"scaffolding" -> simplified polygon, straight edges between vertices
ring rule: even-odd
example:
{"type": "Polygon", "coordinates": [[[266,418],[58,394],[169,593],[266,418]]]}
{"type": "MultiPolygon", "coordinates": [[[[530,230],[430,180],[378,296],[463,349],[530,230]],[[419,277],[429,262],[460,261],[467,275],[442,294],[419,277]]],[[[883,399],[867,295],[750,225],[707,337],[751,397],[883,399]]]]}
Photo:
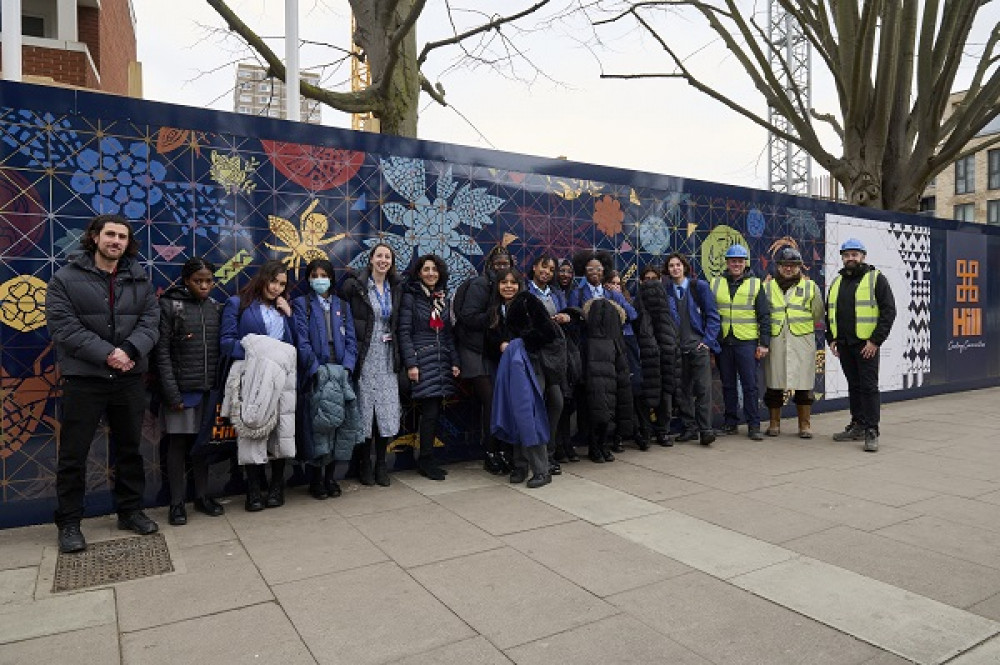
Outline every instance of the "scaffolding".
{"type": "MultiPolygon", "coordinates": [[[[792,101],[798,96],[803,100],[806,109],[811,108],[811,78],[810,45],[803,32],[801,27],[777,0],[770,0],[768,7],[769,55],[771,68],[787,97],[792,101]]],[[[807,152],[787,139],[771,131],[768,138],[769,189],[773,191],[804,196],[810,194],[811,168],[811,158],[807,152]]],[[[794,136],[798,135],[792,123],[774,107],[769,105],[769,121],[775,128],[794,136]]]]}

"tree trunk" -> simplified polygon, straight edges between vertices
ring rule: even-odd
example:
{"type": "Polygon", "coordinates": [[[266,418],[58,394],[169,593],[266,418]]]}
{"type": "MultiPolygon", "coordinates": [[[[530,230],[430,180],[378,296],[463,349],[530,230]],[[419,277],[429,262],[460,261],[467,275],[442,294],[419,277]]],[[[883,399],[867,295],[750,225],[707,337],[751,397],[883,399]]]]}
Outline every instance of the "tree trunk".
{"type": "MultiPolygon", "coordinates": [[[[420,87],[420,74],[416,64],[417,52],[415,29],[411,29],[402,39],[391,77],[387,84],[386,96],[373,114],[379,119],[382,133],[416,138],[420,87]]],[[[355,0],[351,2],[356,24],[355,42],[363,49],[371,74],[373,87],[382,85],[385,72],[392,59],[389,47],[393,36],[413,7],[413,0],[401,0],[393,11],[386,11],[384,0],[355,0]]]]}

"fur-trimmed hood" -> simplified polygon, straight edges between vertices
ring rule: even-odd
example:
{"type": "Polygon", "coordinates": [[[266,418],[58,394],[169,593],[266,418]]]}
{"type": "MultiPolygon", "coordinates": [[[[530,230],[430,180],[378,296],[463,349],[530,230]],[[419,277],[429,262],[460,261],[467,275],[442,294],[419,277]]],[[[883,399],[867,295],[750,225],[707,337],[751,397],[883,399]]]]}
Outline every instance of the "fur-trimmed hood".
{"type": "Polygon", "coordinates": [[[623,308],[612,300],[603,298],[593,298],[585,302],[582,308],[582,313],[585,320],[587,321],[591,320],[592,316],[591,311],[596,307],[595,303],[605,303],[611,306],[617,313],[619,317],[621,326],[623,325],[627,319],[627,314],[623,308]]]}
{"type": "Polygon", "coordinates": [[[559,331],[549,315],[545,307],[537,297],[530,293],[523,291],[516,295],[507,307],[506,318],[508,329],[512,338],[520,337],[524,340],[526,351],[535,352],[559,337],[559,331]]]}

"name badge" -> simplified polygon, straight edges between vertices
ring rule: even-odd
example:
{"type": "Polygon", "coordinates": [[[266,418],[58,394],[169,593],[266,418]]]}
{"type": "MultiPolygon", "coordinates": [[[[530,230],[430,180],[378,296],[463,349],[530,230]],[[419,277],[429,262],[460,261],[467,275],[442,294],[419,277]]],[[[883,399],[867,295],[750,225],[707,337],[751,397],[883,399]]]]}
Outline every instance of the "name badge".
{"type": "Polygon", "coordinates": [[[346,336],[346,326],[342,325],[339,329],[342,336],[346,336]]]}
{"type": "Polygon", "coordinates": [[[386,333],[382,335],[382,342],[384,343],[388,343],[392,341],[392,334],[390,333],[386,333]]]}

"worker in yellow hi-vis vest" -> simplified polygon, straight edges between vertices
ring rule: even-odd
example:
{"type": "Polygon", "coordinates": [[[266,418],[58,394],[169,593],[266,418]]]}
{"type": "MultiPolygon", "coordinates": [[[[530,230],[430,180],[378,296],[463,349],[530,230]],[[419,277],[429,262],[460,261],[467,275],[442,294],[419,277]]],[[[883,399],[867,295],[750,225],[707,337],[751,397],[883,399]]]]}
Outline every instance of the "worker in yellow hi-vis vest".
{"type": "Polygon", "coordinates": [[[765,383],[764,405],[769,409],[770,422],[765,434],[777,437],[780,433],[781,412],[785,391],[794,391],[793,399],[798,414],[798,436],[805,439],[812,438],[811,425],[811,406],[814,401],[814,388],[816,372],[816,329],[824,322],[824,296],[817,284],[804,274],[802,256],[793,246],[783,246],[775,253],[776,274],[765,282],[771,305],[771,343],[768,355],[763,363],[765,383]]]}
{"type": "Polygon", "coordinates": [[[768,354],[771,334],[771,317],[769,300],[761,279],[752,274],[747,265],[749,253],[746,247],[735,243],[726,252],[726,272],[712,280],[711,289],[715,295],[721,320],[719,339],[721,350],[717,356],[725,407],[722,434],[736,434],[738,430],[739,387],[742,391],[744,416],[746,420],[749,438],[758,441],[763,439],[760,429],[758,362],[768,354]]]}
{"type": "Polygon", "coordinates": [[[843,267],[831,283],[827,299],[827,341],[833,354],[839,358],[848,384],[851,422],[844,431],[833,435],[835,441],[864,440],[864,451],[877,452],[879,443],[880,394],[878,381],[879,359],[879,348],[889,336],[896,313],[894,298],[887,277],[866,262],[866,248],[860,240],[850,237],[840,248],[843,267]]]}

